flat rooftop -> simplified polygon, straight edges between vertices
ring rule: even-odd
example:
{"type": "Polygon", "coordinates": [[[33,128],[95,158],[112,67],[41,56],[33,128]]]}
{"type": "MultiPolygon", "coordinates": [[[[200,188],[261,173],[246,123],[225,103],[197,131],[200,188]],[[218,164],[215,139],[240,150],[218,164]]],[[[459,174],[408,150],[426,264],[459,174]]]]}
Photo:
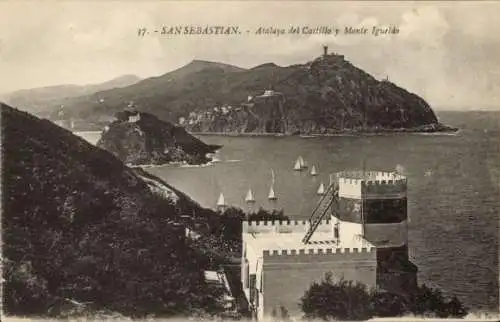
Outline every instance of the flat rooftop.
{"type": "Polygon", "coordinates": [[[247,249],[251,249],[254,253],[254,255],[261,255],[264,250],[272,251],[293,250],[298,250],[302,249],[306,250],[311,249],[342,249],[347,248],[354,249],[367,248],[367,250],[376,247],[374,245],[363,238],[357,235],[341,234],[341,237],[338,241],[334,240],[332,232],[315,232],[308,244],[301,242],[306,232],[294,232],[292,233],[262,233],[248,233],[244,234],[244,239],[247,243],[247,249]]]}

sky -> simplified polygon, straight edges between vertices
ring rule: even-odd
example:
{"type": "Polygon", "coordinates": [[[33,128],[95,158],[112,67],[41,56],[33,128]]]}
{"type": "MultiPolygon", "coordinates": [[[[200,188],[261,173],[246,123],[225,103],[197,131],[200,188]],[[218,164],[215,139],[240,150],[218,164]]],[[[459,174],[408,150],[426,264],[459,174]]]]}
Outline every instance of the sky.
{"type": "Polygon", "coordinates": [[[310,61],[321,54],[323,45],[328,45],[330,50],[344,55],[347,60],[379,79],[387,77],[396,84],[423,97],[436,109],[455,109],[459,110],[486,109],[500,110],[500,2],[379,2],[365,1],[361,2],[239,1],[189,1],[185,2],[165,1],[51,1],[37,2],[0,0],[0,93],[21,89],[63,84],[83,84],[103,82],[125,74],[134,74],[144,78],[160,75],[184,65],[195,59],[224,62],[246,68],[269,62],[284,66],[310,61]],[[260,27],[287,28],[291,26],[328,26],[343,29],[347,26],[368,28],[394,26],[400,30],[398,34],[389,36],[317,35],[257,35],[253,32],[260,27]],[[238,26],[243,34],[234,36],[185,36],[163,37],[156,34],[138,37],[138,28],[152,30],[177,25],[227,25],[238,26]]]}

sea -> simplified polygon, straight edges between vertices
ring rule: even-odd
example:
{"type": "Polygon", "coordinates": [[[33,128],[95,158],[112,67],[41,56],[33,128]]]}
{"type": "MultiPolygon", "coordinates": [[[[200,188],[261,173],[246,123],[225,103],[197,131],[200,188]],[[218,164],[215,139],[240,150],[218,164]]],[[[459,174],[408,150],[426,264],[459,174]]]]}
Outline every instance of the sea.
{"type": "MultiPolygon", "coordinates": [[[[500,197],[500,112],[438,112],[440,122],[460,128],[458,134],[397,134],[321,137],[243,137],[198,135],[204,142],[224,146],[216,155],[216,161],[204,166],[170,165],[144,168],[149,172],[163,179],[188,195],[205,207],[214,208],[221,192],[227,204],[254,211],[260,208],[281,210],[292,219],[308,219],[319,200],[317,189],[321,183],[328,184],[330,174],[346,170],[399,171],[408,177],[409,221],[409,246],[411,259],[419,268],[418,278],[420,283],[439,288],[447,295],[454,294],[474,312],[499,312],[499,254],[498,249],[500,197]],[[300,155],[311,168],[314,164],[319,173],[312,177],[308,171],[293,171],[293,165],[300,155]],[[277,202],[269,202],[267,197],[272,181],[274,171],[274,189],[278,198],[277,202]],[[253,206],[247,205],[243,199],[250,188],[256,200],[253,206]]],[[[100,137],[100,132],[78,132],[94,145],[100,137]]]]}

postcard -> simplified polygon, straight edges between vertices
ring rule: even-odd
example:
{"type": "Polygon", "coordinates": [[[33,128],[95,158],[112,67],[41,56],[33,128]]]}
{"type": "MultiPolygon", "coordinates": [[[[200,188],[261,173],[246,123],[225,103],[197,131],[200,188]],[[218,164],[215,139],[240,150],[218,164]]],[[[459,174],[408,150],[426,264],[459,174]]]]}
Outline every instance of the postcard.
{"type": "Polygon", "coordinates": [[[235,321],[408,320],[433,319],[497,320],[499,307],[500,113],[500,2],[396,1],[7,1],[0,2],[0,77],[2,188],[2,311],[5,319],[153,319],[235,321]]]}

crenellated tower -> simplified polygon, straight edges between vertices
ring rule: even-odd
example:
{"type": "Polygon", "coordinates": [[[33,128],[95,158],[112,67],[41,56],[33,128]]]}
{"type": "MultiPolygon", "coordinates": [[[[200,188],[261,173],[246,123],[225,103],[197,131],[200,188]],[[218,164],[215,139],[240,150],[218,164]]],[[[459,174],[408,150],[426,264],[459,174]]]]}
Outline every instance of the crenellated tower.
{"type": "Polygon", "coordinates": [[[342,172],[331,176],[328,188],[310,216],[309,220],[299,221],[270,221],[242,222],[242,249],[241,278],[243,289],[256,317],[260,320],[273,310],[282,306],[291,312],[297,308],[296,303],[313,282],[319,280],[326,273],[332,273],[332,277],[361,282],[369,287],[378,287],[389,291],[407,294],[416,284],[416,267],[408,260],[407,215],[407,179],[399,174],[384,172],[342,172]]]}
{"type": "Polygon", "coordinates": [[[409,261],[408,252],[408,224],[407,179],[402,175],[390,172],[361,171],[340,172],[336,175],[338,186],[338,201],[333,209],[332,221],[335,228],[335,234],[357,235],[375,245],[377,249],[377,285],[382,288],[398,292],[410,289],[416,285],[416,278],[417,268],[409,261]]]}

